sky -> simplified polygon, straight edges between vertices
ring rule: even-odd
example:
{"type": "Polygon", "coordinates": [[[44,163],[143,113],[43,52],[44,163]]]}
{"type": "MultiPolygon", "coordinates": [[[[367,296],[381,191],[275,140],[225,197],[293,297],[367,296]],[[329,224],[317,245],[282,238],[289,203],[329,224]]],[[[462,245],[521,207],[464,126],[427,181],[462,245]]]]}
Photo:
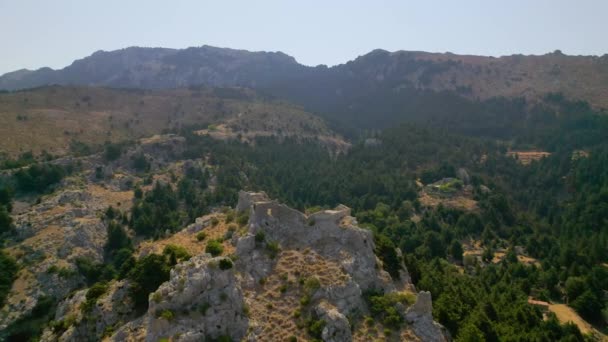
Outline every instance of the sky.
{"type": "Polygon", "coordinates": [[[343,63],[377,48],[389,50],[410,50],[498,56],[517,53],[528,54],[544,54],[558,49],[570,55],[602,55],[608,53],[608,19],[608,0],[425,0],[411,1],[367,0],[300,0],[242,0],[143,1],[127,0],[0,0],[0,74],[24,68],[35,69],[42,67],[62,68],[98,50],[112,50],[132,46],[183,48],[193,46],[209,45],[251,50],[282,51],[293,56],[301,63],[308,65],[333,65],[343,63]]]}

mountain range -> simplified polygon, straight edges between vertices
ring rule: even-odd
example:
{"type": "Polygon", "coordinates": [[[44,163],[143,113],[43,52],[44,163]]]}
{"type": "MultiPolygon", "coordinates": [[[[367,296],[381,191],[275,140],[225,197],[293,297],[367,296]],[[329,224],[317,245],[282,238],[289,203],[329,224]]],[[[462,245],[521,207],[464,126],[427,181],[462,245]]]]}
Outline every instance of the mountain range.
{"type": "Polygon", "coordinates": [[[33,71],[23,69],[0,76],[0,89],[14,90],[54,84],[156,89],[187,87],[195,85],[218,86],[239,86],[255,88],[305,104],[314,110],[330,110],[336,101],[348,101],[380,91],[407,94],[409,90],[442,92],[447,91],[472,100],[483,100],[499,97],[535,99],[548,93],[561,93],[571,99],[586,101],[596,108],[608,108],[608,56],[567,56],[558,51],[538,56],[513,55],[495,58],[491,57],[408,51],[389,52],[384,50],[375,50],[346,63],[330,67],[322,65],[311,67],[300,64],[292,57],[281,52],[254,52],[208,46],[179,49],[131,47],[113,51],[98,51],[59,70],[44,68],[33,71]]]}

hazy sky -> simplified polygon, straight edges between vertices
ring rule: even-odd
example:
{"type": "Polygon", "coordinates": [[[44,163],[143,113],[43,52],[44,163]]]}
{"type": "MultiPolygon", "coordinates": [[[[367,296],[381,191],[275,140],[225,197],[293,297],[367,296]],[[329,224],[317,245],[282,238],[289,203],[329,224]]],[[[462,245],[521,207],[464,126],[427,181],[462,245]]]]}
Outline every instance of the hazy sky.
{"type": "Polygon", "coordinates": [[[310,65],[342,63],[376,48],[391,50],[417,50],[489,55],[500,55],[516,53],[541,54],[559,49],[568,54],[589,54],[600,55],[608,53],[608,0],[475,0],[413,1],[303,0],[299,1],[261,0],[234,1],[228,0],[159,1],[107,0],[0,0],[0,74],[22,68],[38,68],[44,66],[60,68],[97,50],[111,50],[131,46],[157,46],[179,48],[208,45],[256,50],[282,51],[295,57],[299,62],[310,65]]]}

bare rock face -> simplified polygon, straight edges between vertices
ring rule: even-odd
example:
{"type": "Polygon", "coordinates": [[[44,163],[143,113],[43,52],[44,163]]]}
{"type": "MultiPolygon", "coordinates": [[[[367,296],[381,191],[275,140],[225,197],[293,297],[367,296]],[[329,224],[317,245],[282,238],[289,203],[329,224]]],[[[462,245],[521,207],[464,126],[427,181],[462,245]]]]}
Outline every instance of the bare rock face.
{"type": "Polygon", "coordinates": [[[420,337],[422,341],[437,342],[442,342],[450,340],[449,334],[444,327],[433,320],[432,313],[432,304],[431,293],[427,291],[421,291],[418,295],[415,304],[407,310],[405,317],[408,322],[412,324],[414,332],[420,337]]]}
{"type": "Polygon", "coordinates": [[[150,295],[149,306],[148,310],[144,317],[135,322],[120,329],[113,337],[114,341],[134,340],[157,341],[163,338],[171,337],[180,341],[198,341],[208,339],[217,339],[221,337],[229,337],[235,341],[241,340],[245,335],[248,327],[248,319],[245,314],[243,296],[237,282],[233,269],[223,269],[219,265],[231,263],[229,259],[221,257],[212,258],[206,253],[179,264],[171,271],[170,280],[162,284],[157,291],[150,295]]]}
{"type": "Polygon", "coordinates": [[[325,302],[321,302],[315,309],[317,316],[321,318],[326,324],[322,332],[322,339],[326,342],[344,342],[352,340],[351,327],[347,318],[334,307],[325,302]]]}
{"type": "Polygon", "coordinates": [[[81,307],[85,303],[87,290],[79,290],[71,297],[58,304],[54,320],[65,325],[67,329],[58,336],[47,330],[43,336],[42,341],[79,341],[95,339],[99,340],[110,331],[115,326],[121,322],[127,321],[135,318],[135,311],[133,307],[133,303],[129,295],[129,283],[125,280],[113,282],[110,284],[106,293],[99,298],[89,311],[83,311],[81,307]]]}
{"type": "Polygon", "coordinates": [[[237,246],[237,255],[248,262],[239,263],[258,281],[270,267],[263,262],[263,258],[257,256],[252,238],[257,234],[263,234],[269,239],[280,244],[285,249],[298,249],[311,248],[323,256],[340,262],[343,268],[353,279],[363,291],[370,289],[381,290],[386,292],[395,290],[395,286],[387,272],[383,271],[380,262],[374,254],[374,244],[372,232],[353,225],[354,220],[350,215],[350,209],[342,205],[333,210],[321,211],[308,216],[287,206],[271,200],[263,193],[252,193],[240,192],[239,197],[239,203],[236,210],[244,211],[249,210],[250,219],[249,224],[249,233],[237,246]]]}
{"type": "Polygon", "coordinates": [[[422,317],[432,315],[432,304],[431,293],[427,291],[422,291],[418,293],[417,299],[414,305],[409,308],[406,314],[406,319],[412,322],[422,317]]]}
{"type": "Polygon", "coordinates": [[[41,297],[49,296],[59,300],[64,298],[74,289],[82,286],[83,280],[76,270],[75,259],[83,256],[97,262],[103,261],[103,247],[107,238],[106,228],[96,214],[108,206],[94,197],[87,189],[71,188],[44,197],[40,203],[34,205],[26,212],[15,216],[16,236],[19,242],[13,246],[22,268],[21,278],[17,281],[23,284],[18,292],[14,289],[10,292],[4,307],[0,308],[0,331],[32,310],[41,297]]]}
{"type": "MultiPolygon", "coordinates": [[[[294,310],[298,309],[303,319],[322,320],[324,324],[320,336],[323,341],[332,342],[353,341],[355,331],[348,318],[370,314],[363,293],[368,290],[389,293],[397,291],[415,291],[404,266],[404,278],[399,281],[392,280],[374,253],[374,242],[371,232],[357,227],[349,208],[342,206],[310,215],[306,215],[269,199],[266,194],[240,192],[237,209],[249,213],[249,224],[230,239],[236,247],[236,261],[223,257],[212,258],[209,254],[198,255],[177,265],[171,270],[170,279],[149,295],[149,308],[143,316],[135,319],[126,312],[122,315],[113,316],[103,308],[122,309],[115,303],[121,299],[118,290],[110,291],[109,299],[101,298],[93,312],[97,313],[94,326],[88,328],[96,331],[96,338],[100,338],[99,332],[110,327],[117,329],[110,339],[114,341],[158,341],[165,338],[174,341],[189,341],[214,340],[227,338],[236,341],[286,340],[291,333],[302,334],[294,320],[294,310]],[[280,292],[280,284],[287,286],[280,292]],[[117,320],[128,323],[122,325],[117,320]]],[[[409,323],[406,327],[423,341],[445,341],[449,339],[440,325],[433,321],[431,295],[422,291],[413,307],[398,309],[409,323]]],[[[69,304],[59,306],[57,318],[66,317],[70,309],[83,300],[84,295],[78,292],[69,304]]],[[[78,341],[92,335],[81,335],[77,324],[60,337],[66,341],[78,341]]],[[[207,229],[204,217],[188,228],[194,231],[207,229]]]]}

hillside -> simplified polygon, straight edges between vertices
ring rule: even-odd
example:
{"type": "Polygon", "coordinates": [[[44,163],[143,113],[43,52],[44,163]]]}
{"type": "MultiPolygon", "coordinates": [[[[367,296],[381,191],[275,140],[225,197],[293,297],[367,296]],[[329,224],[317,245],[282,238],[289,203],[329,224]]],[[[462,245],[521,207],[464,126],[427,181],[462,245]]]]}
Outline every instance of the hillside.
{"type": "Polygon", "coordinates": [[[502,96],[506,97],[535,99],[548,93],[563,93],[567,98],[586,101],[598,108],[608,108],[608,56],[567,56],[558,51],[538,56],[511,55],[497,58],[491,57],[419,52],[375,50],[346,63],[329,68],[324,66],[308,67],[297,63],[294,58],[279,52],[256,52],[204,46],[184,49],[142,48],[134,47],[113,51],[99,51],[60,70],[45,68],[34,71],[22,70],[0,76],[0,89],[14,90],[52,84],[92,85],[125,88],[145,88],[152,89],[184,87],[194,85],[223,86],[243,86],[264,89],[272,93],[284,95],[312,108],[323,108],[336,98],[353,96],[357,89],[365,89],[368,93],[380,90],[398,92],[405,88],[450,92],[471,99],[488,99],[502,96]]]}
{"type": "Polygon", "coordinates": [[[188,126],[200,129],[224,124],[230,127],[235,137],[240,134],[245,136],[270,135],[325,139],[332,149],[342,150],[347,146],[340,137],[331,132],[322,120],[293,105],[261,97],[250,90],[235,88],[199,88],[164,90],[126,90],[90,87],[73,87],[52,86],[23,91],[0,94],[0,134],[3,138],[0,142],[0,151],[13,157],[22,153],[32,151],[35,155],[44,150],[54,155],[67,155],[76,142],[94,147],[108,141],[116,142],[141,138],[166,131],[177,131],[188,126]]]}
{"type": "Polygon", "coordinates": [[[387,340],[446,341],[449,335],[442,326],[433,321],[431,295],[427,292],[417,292],[403,263],[399,262],[397,275],[389,275],[382,255],[377,255],[373,233],[360,227],[346,206],[305,214],[269,198],[265,193],[239,192],[237,202],[231,207],[218,196],[224,175],[220,165],[208,161],[205,155],[186,160],[179,158],[188,147],[184,138],[173,136],[160,136],[155,139],[146,139],[124,151],[118,159],[109,161],[99,154],[80,158],[74,163],[75,171],[34,202],[21,202],[14,214],[14,229],[8,237],[5,251],[19,266],[0,312],[0,339],[25,340],[39,336],[44,341],[66,340],[155,341],[165,339],[184,341],[208,339],[268,341],[280,336],[282,340],[366,341],[373,337],[387,340]],[[143,154],[150,165],[145,174],[132,166],[132,157],[143,154]]]}
{"type": "Polygon", "coordinates": [[[599,331],[605,322],[606,258],[606,161],[605,134],[586,142],[575,137],[594,135],[597,127],[586,124],[568,131],[531,132],[532,136],[560,142],[557,150],[525,165],[507,154],[504,144],[411,125],[395,126],[353,146],[346,154],[331,156],[323,143],[262,135],[237,142],[212,137],[227,132],[228,124],[205,128],[207,134],[161,135],[141,139],[114,151],[54,160],[0,174],[0,233],[5,241],[0,256],[0,298],[4,305],[0,312],[0,339],[7,335],[10,340],[85,340],[106,338],[116,340],[193,340],[203,338],[266,340],[275,335],[291,340],[442,340],[444,328],[457,340],[586,340],[575,325],[561,325],[559,317],[528,304],[528,298],[567,304],[599,331]],[[270,195],[250,193],[262,188],[270,195]]]}

